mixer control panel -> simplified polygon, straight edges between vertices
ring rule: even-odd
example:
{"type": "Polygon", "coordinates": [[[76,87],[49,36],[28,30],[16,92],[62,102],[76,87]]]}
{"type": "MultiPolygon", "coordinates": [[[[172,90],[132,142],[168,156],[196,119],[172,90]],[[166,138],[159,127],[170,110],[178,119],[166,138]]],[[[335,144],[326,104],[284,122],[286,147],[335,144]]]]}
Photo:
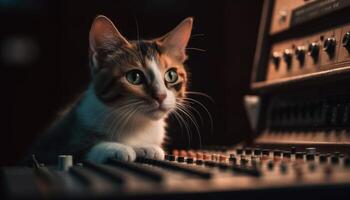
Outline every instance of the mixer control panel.
{"type": "Polygon", "coordinates": [[[326,192],[339,184],[350,185],[350,154],[337,152],[320,152],[314,147],[309,147],[304,149],[293,147],[282,149],[273,149],[243,146],[232,149],[208,150],[174,150],[165,156],[164,160],[156,160],[149,158],[137,158],[136,162],[125,162],[112,159],[103,164],[99,164],[86,161],[79,163],[72,163],[72,156],[67,155],[59,157],[59,166],[46,166],[35,161],[33,168],[23,167],[8,167],[1,170],[1,182],[5,191],[6,198],[124,198],[142,199],[147,198],[171,197],[175,193],[184,198],[194,197],[194,193],[199,197],[210,192],[216,193],[215,198],[226,197],[229,193],[233,197],[243,194],[247,200],[261,195],[258,191],[262,189],[266,191],[278,189],[282,191],[287,188],[297,191],[300,185],[307,186],[302,189],[303,192],[326,192]]]}
{"type": "Polygon", "coordinates": [[[350,63],[350,44],[349,40],[350,30],[350,25],[346,25],[344,26],[325,31],[299,38],[295,38],[276,43],[272,45],[270,53],[270,59],[268,63],[266,81],[272,81],[290,77],[300,76],[339,68],[348,67],[350,63]]]}

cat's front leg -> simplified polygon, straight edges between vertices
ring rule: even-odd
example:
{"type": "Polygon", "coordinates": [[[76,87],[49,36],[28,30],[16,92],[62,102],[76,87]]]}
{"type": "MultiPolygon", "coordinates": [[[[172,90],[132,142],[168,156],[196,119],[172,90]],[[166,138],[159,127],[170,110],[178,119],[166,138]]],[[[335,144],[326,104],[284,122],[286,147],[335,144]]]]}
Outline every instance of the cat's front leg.
{"type": "Polygon", "coordinates": [[[144,158],[156,159],[160,160],[164,159],[164,151],[160,146],[156,145],[140,145],[138,146],[134,146],[133,149],[135,150],[136,154],[137,157],[144,158]]]}
{"type": "Polygon", "coordinates": [[[136,158],[136,154],[133,148],[129,146],[120,143],[112,142],[101,142],[92,147],[92,149],[88,152],[87,156],[87,160],[94,162],[100,163],[104,163],[105,162],[110,158],[115,158],[122,161],[134,161],[136,158]]]}

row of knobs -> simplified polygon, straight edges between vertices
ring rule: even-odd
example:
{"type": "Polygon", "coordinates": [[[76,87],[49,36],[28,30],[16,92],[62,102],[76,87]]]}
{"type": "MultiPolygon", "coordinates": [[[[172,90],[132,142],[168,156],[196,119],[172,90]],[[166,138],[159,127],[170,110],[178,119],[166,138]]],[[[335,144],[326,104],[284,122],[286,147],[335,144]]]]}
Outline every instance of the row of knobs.
{"type": "MultiPolygon", "coordinates": [[[[300,46],[296,47],[294,53],[297,59],[300,63],[302,65],[304,64],[306,51],[308,55],[312,58],[315,63],[318,61],[319,55],[320,46],[317,42],[313,42],[309,44],[307,50],[305,46],[300,46]]],[[[278,68],[281,58],[281,56],[287,65],[289,69],[290,68],[292,60],[293,53],[291,49],[284,49],[282,56],[280,52],[273,52],[272,58],[275,66],[278,68]]],[[[327,53],[330,58],[333,58],[334,56],[336,44],[336,39],[333,37],[332,37],[325,39],[325,40],[323,44],[323,50],[327,53]]],[[[350,53],[350,32],[347,32],[343,37],[342,42],[342,46],[348,50],[350,53]]]]}

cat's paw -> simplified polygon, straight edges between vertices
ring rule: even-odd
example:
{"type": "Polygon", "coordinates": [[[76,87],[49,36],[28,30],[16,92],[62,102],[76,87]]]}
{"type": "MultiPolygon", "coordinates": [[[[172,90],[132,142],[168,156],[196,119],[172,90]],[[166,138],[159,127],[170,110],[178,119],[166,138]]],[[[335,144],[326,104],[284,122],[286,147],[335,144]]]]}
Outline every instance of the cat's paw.
{"type": "Polygon", "coordinates": [[[145,158],[156,159],[160,160],[164,159],[164,152],[162,148],[156,145],[146,145],[144,146],[139,146],[133,147],[136,153],[136,156],[141,158],[145,158]]]}
{"type": "Polygon", "coordinates": [[[110,158],[115,158],[122,161],[134,161],[136,158],[136,154],[133,148],[129,146],[123,144],[112,142],[101,142],[93,147],[87,155],[87,160],[99,163],[103,163],[107,161],[110,158]]]}

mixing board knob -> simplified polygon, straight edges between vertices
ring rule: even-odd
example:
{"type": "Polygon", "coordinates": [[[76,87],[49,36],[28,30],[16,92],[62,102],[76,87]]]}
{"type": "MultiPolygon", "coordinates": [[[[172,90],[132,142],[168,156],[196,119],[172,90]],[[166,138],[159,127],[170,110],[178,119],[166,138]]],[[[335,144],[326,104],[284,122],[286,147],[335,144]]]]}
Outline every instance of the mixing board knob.
{"type": "Polygon", "coordinates": [[[273,170],[274,166],[274,162],[273,161],[269,161],[267,164],[267,166],[269,170],[273,170]]]}
{"type": "Polygon", "coordinates": [[[259,156],[261,155],[261,149],[257,148],[254,150],[254,155],[259,156]]]}
{"type": "Polygon", "coordinates": [[[244,158],[241,158],[241,162],[240,160],[241,164],[242,165],[244,166],[248,164],[248,159],[244,158]]]}
{"type": "Polygon", "coordinates": [[[272,55],[272,61],[274,65],[276,70],[279,68],[281,57],[281,53],[279,52],[273,52],[272,55]]]}
{"type": "Polygon", "coordinates": [[[275,158],[276,157],[280,157],[281,155],[281,150],[274,150],[273,154],[275,158]]]}
{"type": "Polygon", "coordinates": [[[171,161],[175,161],[175,155],[168,155],[168,160],[171,161]]]}
{"type": "Polygon", "coordinates": [[[306,148],[306,153],[309,154],[316,154],[316,148],[312,147],[308,147],[310,148],[306,148]]]}
{"type": "Polygon", "coordinates": [[[197,159],[196,162],[197,165],[202,165],[203,164],[203,160],[201,159],[197,159]]]}
{"type": "Polygon", "coordinates": [[[283,154],[283,158],[285,158],[290,159],[291,157],[291,152],[289,151],[284,151],[283,154]]]}
{"type": "Polygon", "coordinates": [[[269,156],[270,152],[270,150],[268,149],[264,149],[263,148],[262,153],[264,156],[269,156]]]}
{"type": "Polygon", "coordinates": [[[237,155],[238,154],[242,154],[243,153],[243,149],[239,148],[237,149],[236,150],[237,155]]]}
{"type": "Polygon", "coordinates": [[[250,148],[246,148],[245,151],[246,156],[247,155],[251,155],[252,153],[252,149],[250,148]]]}
{"type": "Polygon", "coordinates": [[[350,50],[350,32],[348,32],[343,36],[342,43],[343,48],[344,46],[349,52],[350,50]]]}
{"type": "Polygon", "coordinates": [[[298,61],[299,61],[300,65],[303,65],[305,60],[305,47],[303,46],[298,46],[295,51],[295,54],[298,61]]]}
{"type": "Polygon", "coordinates": [[[188,157],[186,161],[189,165],[190,164],[194,163],[194,159],[191,157],[189,159],[188,157]]]}
{"type": "Polygon", "coordinates": [[[292,51],[289,49],[285,49],[283,53],[283,58],[285,62],[287,64],[288,70],[291,66],[292,60],[292,51]]]}
{"type": "Polygon", "coordinates": [[[298,159],[303,159],[304,157],[304,153],[302,152],[296,152],[295,157],[298,159]]]}
{"type": "Polygon", "coordinates": [[[231,164],[236,164],[237,160],[236,157],[231,157],[230,155],[229,161],[233,163],[231,164]]]}
{"type": "Polygon", "coordinates": [[[327,38],[324,42],[323,49],[326,53],[327,51],[328,56],[332,58],[334,56],[336,44],[336,39],[333,37],[329,38],[327,38]]]}
{"type": "Polygon", "coordinates": [[[283,161],[280,165],[280,169],[281,173],[285,174],[286,173],[288,168],[286,163],[284,162],[283,161]]]}
{"type": "Polygon", "coordinates": [[[339,162],[339,156],[335,155],[333,155],[332,154],[331,159],[332,164],[338,164],[339,162]]]}
{"type": "Polygon", "coordinates": [[[72,155],[59,155],[58,158],[58,169],[62,171],[68,171],[70,167],[74,166],[73,165],[73,159],[72,155]]]}
{"type": "Polygon", "coordinates": [[[309,161],[313,161],[315,159],[315,155],[311,153],[307,153],[309,154],[306,154],[306,160],[309,161]]]}
{"type": "Polygon", "coordinates": [[[319,46],[316,42],[312,42],[314,43],[309,44],[308,51],[308,55],[310,55],[313,59],[315,63],[318,61],[319,53],[319,46]]]}
{"type": "Polygon", "coordinates": [[[320,153],[319,158],[320,163],[326,163],[327,161],[327,155],[325,154],[321,154],[320,153]]]}
{"type": "Polygon", "coordinates": [[[182,156],[178,156],[177,159],[177,161],[183,163],[181,162],[185,162],[185,158],[182,156]]]}

